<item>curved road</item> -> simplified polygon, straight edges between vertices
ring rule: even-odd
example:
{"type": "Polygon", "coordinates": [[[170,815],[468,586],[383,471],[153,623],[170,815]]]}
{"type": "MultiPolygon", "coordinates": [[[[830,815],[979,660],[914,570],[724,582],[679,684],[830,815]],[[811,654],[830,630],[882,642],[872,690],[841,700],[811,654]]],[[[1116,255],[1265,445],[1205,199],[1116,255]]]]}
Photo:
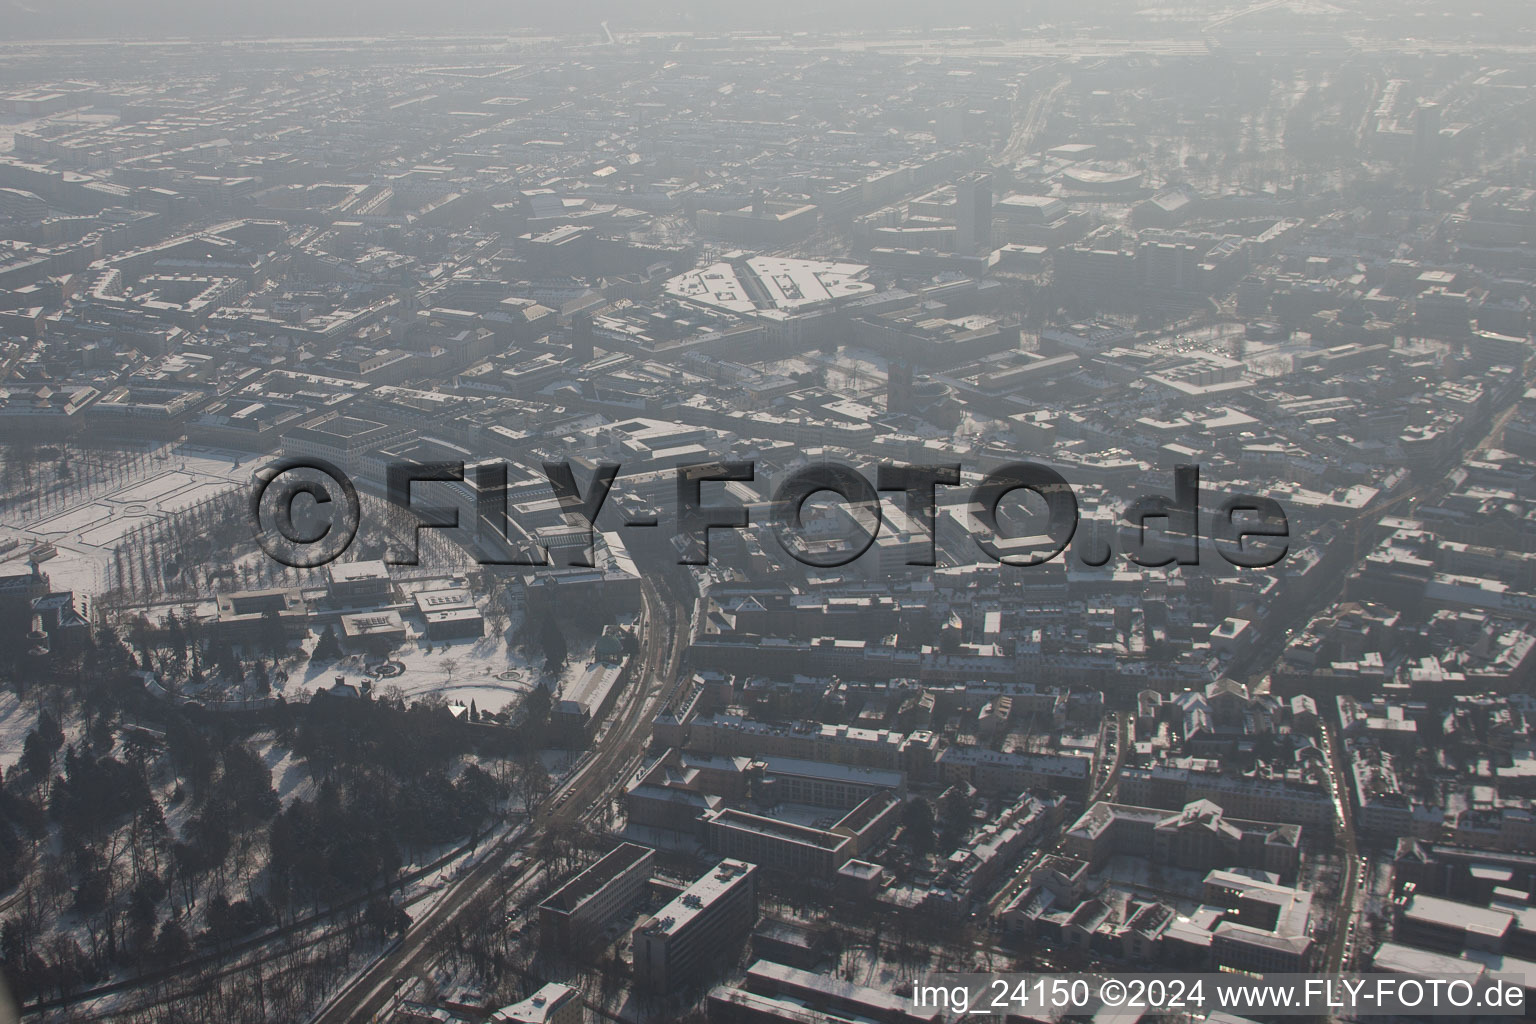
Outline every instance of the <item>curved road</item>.
{"type": "Polygon", "coordinates": [[[436,939],[463,918],[483,893],[517,891],[531,883],[544,866],[523,860],[539,833],[553,825],[574,823],[593,806],[607,800],[623,779],[614,779],[643,748],[656,707],[676,677],[688,636],[686,610],[678,601],[666,599],[649,579],[642,578],[642,607],[639,619],[640,649],[631,665],[636,666],[612,721],[585,762],[570,779],[548,797],[528,828],[519,830],[517,839],[504,838],[487,858],[450,886],[436,906],[410,927],[404,937],[343,988],[313,1020],[313,1024],[346,1024],[372,1021],[388,1005],[398,985],[428,967],[438,952],[436,939]]]}

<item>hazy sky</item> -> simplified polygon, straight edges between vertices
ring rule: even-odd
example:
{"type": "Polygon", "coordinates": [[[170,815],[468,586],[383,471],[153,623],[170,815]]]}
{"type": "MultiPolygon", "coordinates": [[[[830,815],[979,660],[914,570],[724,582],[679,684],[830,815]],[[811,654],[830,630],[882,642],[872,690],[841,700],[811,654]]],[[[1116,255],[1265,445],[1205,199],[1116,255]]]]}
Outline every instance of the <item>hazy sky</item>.
{"type": "Polygon", "coordinates": [[[969,26],[984,32],[1051,25],[1070,33],[1165,36],[1199,34],[1210,16],[1243,13],[1226,27],[1311,32],[1346,31],[1411,35],[1420,39],[1478,36],[1505,41],[1503,33],[1528,34],[1535,0],[1296,0],[1273,7],[1257,0],[944,0],[651,0],[181,0],[0,0],[0,42],[42,38],[120,39],[336,36],[507,34],[522,31],[597,35],[599,21],[609,20],[614,31],[751,29],[824,31],[925,29],[940,26],[969,26]]]}
{"type": "Polygon", "coordinates": [[[963,0],[940,6],[914,0],[840,0],[836,4],[809,0],[709,0],[562,0],[558,3],[530,3],[525,0],[258,0],[246,3],[200,0],[0,0],[5,35],[91,37],[259,34],[286,35],[326,34],[367,35],[409,31],[432,33],[495,32],[524,28],[574,31],[611,18],[616,28],[743,27],[755,26],[829,28],[930,23],[941,14],[946,24],[974,16],[989,21],[1014,20],[1024,8],[1046,6],[1031,0],[963,0]]]}

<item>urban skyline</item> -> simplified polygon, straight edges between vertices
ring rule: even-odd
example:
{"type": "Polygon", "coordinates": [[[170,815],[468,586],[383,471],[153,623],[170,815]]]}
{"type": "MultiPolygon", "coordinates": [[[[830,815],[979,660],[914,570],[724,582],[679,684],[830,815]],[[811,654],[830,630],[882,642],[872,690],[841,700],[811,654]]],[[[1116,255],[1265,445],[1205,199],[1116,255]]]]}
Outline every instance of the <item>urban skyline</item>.
{"type": "MultiPolygon", "coordinates": [[[[619,6],[33,5],[11,1],[0,67],[0,1015],[29,1021],[751,1024],[962,1020],[948,978],[1458,976],[1523,994],[1536,986],[1536,151],[1536,27],[1523,5],[1204,0],[1140,9],[1117,3],[619,6]]],[[[1203,1004],[1140,1016],[1235,1024],[1243,1008],[1203,1004]]],[[[1065,1019],[1033,1004],[1009,1020],[1065,1019]]]]}

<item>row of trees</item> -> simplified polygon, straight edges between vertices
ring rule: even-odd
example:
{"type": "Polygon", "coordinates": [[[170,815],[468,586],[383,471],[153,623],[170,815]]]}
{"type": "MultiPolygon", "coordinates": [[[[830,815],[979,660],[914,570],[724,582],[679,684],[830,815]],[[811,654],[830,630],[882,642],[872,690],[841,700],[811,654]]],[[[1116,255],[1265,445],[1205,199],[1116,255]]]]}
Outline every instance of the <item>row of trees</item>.
{"type": "Polygon", "coordinates": [[[126,450],[68,443],[44,445],[22,438],[5,446],[5,479],[8,485],[3,494],[5,504],[18,503],[26,519],[41,519],[61,510],[73,507],[143,476],[155,465],[154,453],[146,450],[126,450]]]}

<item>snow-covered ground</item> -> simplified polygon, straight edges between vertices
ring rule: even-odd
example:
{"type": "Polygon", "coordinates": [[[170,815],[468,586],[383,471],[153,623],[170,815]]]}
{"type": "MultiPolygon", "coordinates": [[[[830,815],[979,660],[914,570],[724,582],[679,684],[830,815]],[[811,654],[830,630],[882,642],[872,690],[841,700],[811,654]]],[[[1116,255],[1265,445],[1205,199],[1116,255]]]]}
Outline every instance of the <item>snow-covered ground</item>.
{"type": "MultiPolygon", "coordinates": [[[[481,712],[496,712],[513,703],[517,703],[540,682],[553,683],[557,696],[564,693],[580,678],[593,656],[593,638],[569,635],[570,655],[558,678],[551,680],[544,669],[543,655],[536,645],[525,651],[509,644],[508,638],[518,635],[521,617],[513,613],[505,631],[470,640],[434,641],[419,635],[394,649],[388,658],[404,666],[399,676],[372,679],[376,692],[396,686],[407,701],[438,693],[449,702],[468,705],[472,700],[481,712]]],[[[367,679],[364,656],[353,654],[336,660],[318,661],[311,659],[280,688],[289,700],[296,699],[298,690],[307,691],[330,686],[339,674],[356,685],[367,679]]],[[[420,622],[407,613],[407,622],[413,630],[420,630],[420,622]]],[[[311,652],[318,637],[312,636],[305,646],[311,652]]],[[[480,600],[482,612],[488,612],[486,600],[480,600]]]]}
{"type": "Polygon", "coordinates": [[[315,794],[315,783],[303,760],[290,749],[278,747],[274,735],[267,733],[252,738],[251,745],[271,772],[273,789],[284,807],[296,799],[312,799],[315,794]]]}
{"type": "MultiPolygon", "coordinates": [[[[389,657],[405,666],[399,676],[372,680],[377,691],[396,686],[408,701],[431,694],[441,694],[445,700],[468,705],[472,700],[480,711],[499,711],[509,704],[519,702],[543,676],[542,666],[536,666],[515,651],[509,652],[504,638],[488,636],[473,640],[450,642],[419,640],[396,649],[389,657]]],[[[359,655],[350,655],[334,661],[309,661],[302,673],[293,675],[282,688],[290,700],[296,697],[295,691],[329,687],[338,674],[356,685],[369,678],[364,672],[365,660],[359,655]]]]}
{"type": "Polygon", "coordinates": [[[240,453],[184,443],[151,462],[139,475],[106,494],[97,494],[38,522],[25,520],[20,509],[0,515],[0,533],[20,536],[27,544],[48,540],[57,546],[57,555],[41,564],[55,589],[95,595],[104,589],[113,550],[128,532],[148,523],[163,520],[206,499],[250,481],[250,453],[240,453]]]}
{"type": "MultiPolygon", "coordinates": [[[[0,767],[7,772],[20,761],[26,734],[37,726],[40,705],[33,699],[21,700],[11,690],[0,690],[0,767]]],[[[83,735],[83,722],[78,714],[66,714],[60,723],[66,745],[80,741],[83,735]]]]}
{"type": "Polygon", "coordinates": [[[26,733],[36,725],[36,713],[32,708],[24,706],[19,698],[12,692],[0,690],[0,767],[7,771],[19,761],[26,733]]]}
{"type": "Polygon", "coordinates": [[[559,786],[567,780],[580,761],[582,752],[562,749],[551,749],[540,752],[540,758],[551,778],[552,785],[559,786]]]}

